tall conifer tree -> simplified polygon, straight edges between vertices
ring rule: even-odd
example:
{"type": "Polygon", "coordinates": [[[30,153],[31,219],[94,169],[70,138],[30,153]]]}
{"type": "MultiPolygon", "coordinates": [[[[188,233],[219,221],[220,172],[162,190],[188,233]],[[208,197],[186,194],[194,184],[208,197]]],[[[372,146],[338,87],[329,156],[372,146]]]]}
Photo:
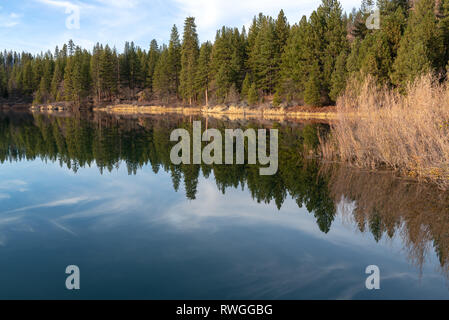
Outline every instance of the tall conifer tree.
{"type": "Polygon", "coordinates": [[[180,89],[179,89],[181,96],[191,104],[196,95],[195,84],[195,80],[199,51],[198,36],[196,30],[195,19],[192,17],[187,17],[185,21],[183,39],[181,51],[181,59],[180,82],[180,89]]]}

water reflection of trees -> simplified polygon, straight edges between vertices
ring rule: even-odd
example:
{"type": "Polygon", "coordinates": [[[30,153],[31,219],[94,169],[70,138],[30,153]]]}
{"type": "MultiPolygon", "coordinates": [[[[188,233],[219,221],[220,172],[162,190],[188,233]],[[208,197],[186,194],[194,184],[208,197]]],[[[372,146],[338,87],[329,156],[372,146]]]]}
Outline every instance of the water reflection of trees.
{"type": "Polygon", "coordinates": [[[353,170],[343,167],[325,169],[331,177],[329,181],[330,189],[330,195],[336,203],[343,198],[350,201],[354,201],[356,205],[354,209],[350,206],[345,206],[346,210],[343,214],[349,215],[355,222],[361,232],[370,231],[377,242],[384,238],[393,238],[396,234],[402,238],[411,261],[419,267],[423,265],[429,252],[433,248],[440,262],[443,272],[448,274],[449,268],[449,193],[440,191],[434,186],[400,179],[387,172],[383,173],[353,170]]]}
{"type": "Polygon", "coordinates": [[[318,123],[281,125],[274,123],[261,124],[249,121],[241,122],[227,122],[209,119],[206,123],[204,119],[202,125],[220,129],[257,127],[261,125],[278,127],[279,131],[279,169],[275,176],[260,176],[258,165],[173,165],[170,160],[170,149],[173,144],[168,139],[173,128],[192,130],[192,118],[154,117],[127,119],[90,113],[84,117],[50,117],[42,115],[19,114],[9,115],[2,114],[0,118],[0,162],[40,159],[57,162],[75,172],[81,167],[96,165],[102,173],[125,165],[129,174],[135,174],[144,166],[149,165],[156,174],[161,169],[171,174],[174,189],[178,191],[183,183],[187,199],[196,199],[200,174],[206,177],[213,175],[218,189],[224,193],[230,188],[247,188],[256,202],[273,203],[280,209],[288,196],[292,197],[300,207],[304,207],[315,216],[318,226],[322,232],[329,232],[336,215],[337,207],[343,199],[356,205],[343,207],[343,214],[350,216],[361,232],[370,232],[376,241],[399,234],[403,239],[413,263],[421,266],[432,246],[438,256],[443,270],[449,270],[449,194],[440,192],[432,186],[398,179],[387,173],[383,174],[359,171],[337,166],[324,167],[314,160],[305,160],[311,157],[319,142],[317,134],[327,130],[327,126],[318,123]]]}

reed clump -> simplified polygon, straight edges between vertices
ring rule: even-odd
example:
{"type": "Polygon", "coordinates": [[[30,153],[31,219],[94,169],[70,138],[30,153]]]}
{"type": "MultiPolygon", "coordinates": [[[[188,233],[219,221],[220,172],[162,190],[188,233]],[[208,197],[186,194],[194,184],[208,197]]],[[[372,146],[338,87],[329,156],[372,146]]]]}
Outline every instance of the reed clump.
{"type": "Polygon", "coordinates": [[[381,168],[392,168],[406,175],[435,182],[443,189],[449,189],[449,83],[439,83],[432,75],[424,75],[408,86],[405,94],[401,94],[396,90],[378,86],[373,78],[368,78],[362,83],[355,82],[350,84],[337,103],[339,119],[331,128],[331,139],[326,143],[331,144],[339,158],[356,166],[376,169],[381,168]]]}

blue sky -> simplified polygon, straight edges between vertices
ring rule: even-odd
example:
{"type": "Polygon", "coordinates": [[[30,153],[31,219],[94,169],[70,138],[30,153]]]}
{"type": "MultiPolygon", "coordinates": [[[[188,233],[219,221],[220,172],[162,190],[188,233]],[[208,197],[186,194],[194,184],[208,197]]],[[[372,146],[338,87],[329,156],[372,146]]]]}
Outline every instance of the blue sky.
{"type": "MultiPolygon", "coordinates": [[[[183,20],[187,15],[196,17],[200,41],[213,40],[217,29],[223,25],[240,27],[249,24],[255,14],[262,12],[269,15],[276,16],[280,9],[284,9],[288,19],[291,24],[298,22],[302,15],[311,13],[322,2],[318,0],[172,0],[34,0],[0,0],[0,50],[7,49],[37,53],[41,51],[53,50],[56,45],[60,45],[71,39],[77,44],[89,49],[98,41],[105,44],[115,45],[120,52],[125,41],[134,41],[137,45],[148,49],[151,39],[155,38],[159,43],[168,41],[171,26],[176,23],[182,33],[183,20]],[[79,12],[79,29],[73,22],[77,12],[79,12]]],[[[354,7],[360,7],[360,0],[341,0],[343,8],[348,12],[354,7]]]]}

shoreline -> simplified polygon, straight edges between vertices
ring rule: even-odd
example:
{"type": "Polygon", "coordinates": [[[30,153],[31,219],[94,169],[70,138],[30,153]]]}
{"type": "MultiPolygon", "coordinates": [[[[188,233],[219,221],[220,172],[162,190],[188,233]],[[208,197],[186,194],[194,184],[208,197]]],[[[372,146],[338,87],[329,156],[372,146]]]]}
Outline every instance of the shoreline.
{"type": "Polygon", "coordinates": [[[173,113],[187,115],[193,115],[218,116],[227,117],[231,119],[236,119],[259,118],[270,120],[297,119],[304,119],[335,120],[339,117],[335,107],[324,107],[314,111],[310,108],[301,107],[279,108],[255,108],[232,106],[225,106],[221,105],[210,107],[205,106],[201,107],[168,107],[151,105],[145,106],[140,106],[128,104],[118,104],[104,107],[94,107],[93,112],[105,112],[111,114],[127,115],[150,114],[166,114],[173,113]]]}

